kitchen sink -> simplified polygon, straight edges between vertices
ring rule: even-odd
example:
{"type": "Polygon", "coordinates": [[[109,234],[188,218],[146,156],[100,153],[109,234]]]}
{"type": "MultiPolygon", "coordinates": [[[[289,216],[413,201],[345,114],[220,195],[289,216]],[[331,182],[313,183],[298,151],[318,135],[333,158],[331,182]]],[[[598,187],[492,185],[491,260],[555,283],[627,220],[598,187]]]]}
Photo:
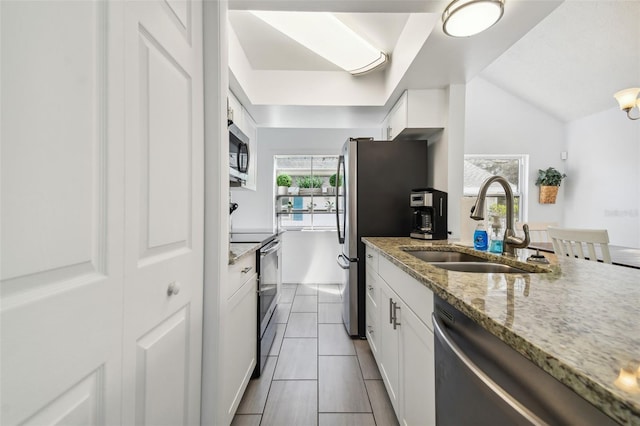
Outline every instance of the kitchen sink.
{"type": "Polygon", "coordinates": [[[488,260],[481,257],[475,256],[470,254],[452,251],[407,251],[407,253],[422,260],[430,263],[433,262],[488,262],[488,260]]]}
{"type": "MultiPolygon", "coordinates": [[[[436,267],[451,271],[475,273],[520,273],[543,272],[536,269],[532,271],[517,267],[501,263],[485,258],[466,253],[454,251],[407,250],[405,252],[436,267]]],[[[528,265],[527,269],[532,268],[532,265],[528,265]]]]}
{"type": "Polygon", "coordinates": [[[503,264],[502,264],[485,261],[481,262],[428,262],[432,265],[443,269],[460,272],[481,273],[528,273],[530,272],[519,268],[503,264]]]}

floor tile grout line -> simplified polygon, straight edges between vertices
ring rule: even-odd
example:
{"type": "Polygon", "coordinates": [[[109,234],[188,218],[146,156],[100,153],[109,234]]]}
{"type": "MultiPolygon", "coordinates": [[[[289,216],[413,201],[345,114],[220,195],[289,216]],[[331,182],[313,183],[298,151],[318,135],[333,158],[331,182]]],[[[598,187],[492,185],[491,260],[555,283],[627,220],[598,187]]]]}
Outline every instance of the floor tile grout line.
{"type": "MultiPolygon", "coordinates": [[[[363,382],[371,410],[372,417],[373,417],[375,425],[379,424],[378,423],[373,407],[369,390],[366,385],[366,380],[364,377],[364,373],[362,368],[362,364],[360,360],[357,349],[356,350],[356,356],[360,372],[363,382]]],[[[367,344],[368,346],[368,341],[367,344]]]]}

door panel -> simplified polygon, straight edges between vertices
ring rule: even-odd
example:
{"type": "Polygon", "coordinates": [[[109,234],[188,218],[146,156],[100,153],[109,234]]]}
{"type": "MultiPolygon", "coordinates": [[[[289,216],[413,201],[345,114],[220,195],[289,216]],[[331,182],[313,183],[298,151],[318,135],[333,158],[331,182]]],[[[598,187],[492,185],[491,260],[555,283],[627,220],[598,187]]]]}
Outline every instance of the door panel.
{"type": "Polygon", "coordinates": [[[191,189],[191,124],[193,120],[191,113],[191,82],[189,76],[163,48],[146,32],[140,32],[140,73],[141,131],[140,138],[141,148],[140,181],[142,185],[140,205],[142,211],[141,222],[141,248],[143,257],[151,256],[155,254],[173,252],[177,249],[189,246],[191,232],[189,219],[192,213],[190,201],[191,189]]]}
{"type": "Polygon", "coordinates": [[[434,339],[433,332],[403,303],[401,309],[402,314],[401,337],[401,358],[400,367],[402,371],[402,390],[401,394],[402,406],[402,425],[435,425],[435,380],[434,339]]]}
{"type": "Polygon", "coordinates": [[[123,368],[126,380],[123,387],[123,424],[199,424],[202,311],[203,231],[203,157],[202,5],[198,2],[159,2],[144,1],[125,3],[125,44],[126,142],[125,284],[123,368]],[[193,35],[192,41],[185,37],[181,24],[188,25],[186,32],[193,35]]]}
{"type": "Polygon", "coordinates": [[[122,87],[108,73],[121,62],[114,47],[117,32],[112,23],[118,7],[101,2],[36,2],[2,1],[0,5],[0,27],[2,43],[1,102],[2,113],[1,218],[1,368],[2,406],[0,424],[93,424],[116,423],[120,421],[122,286],[123,181],[120,173],[122,146],[120,117],[106,114],[118,100],[122,87]]]}
{"type": "Polygon", "coordinates": [[[381,374],[390,399],[397,416],[399,417],[399,383],[400,379],[399,362],[399,330],[394,328],[391,319],[392,315],[391,302],[399,302],[399,298],[395,294],[391,288],[381,279],[379,281],[379,306],[380,312],[378,328],[380,332],[379,343],[379,354],[380,352],[379,365],[381,374]]]}
{"type": "Polygon", "coordinates": [[[137,368],[138,377],[136,395],[137,401],[136,410],[136,424],[167,425],[186,424],[188,420],[187,403],[189,335],[189,310],[185,307],[161,323],[138,341],[137,368]]]}
{"type": "Polygon", "coordinates": [[[103,369],[100,368],[76,385],[61,395],[53,402],[23,423],[25,426],[54,425],[75,425],[79,426],[100,424],[100,416],[98,411],[101,407],[100,388],[102,381],[103,369]]]}

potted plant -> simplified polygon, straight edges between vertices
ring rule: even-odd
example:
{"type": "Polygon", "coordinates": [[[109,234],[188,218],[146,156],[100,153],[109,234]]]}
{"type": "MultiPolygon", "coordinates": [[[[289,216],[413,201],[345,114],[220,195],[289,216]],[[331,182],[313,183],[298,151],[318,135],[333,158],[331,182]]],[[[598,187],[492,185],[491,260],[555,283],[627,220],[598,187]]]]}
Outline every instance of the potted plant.
{"type": "Polygon", "coordinates": [[[300,189],[300,195],[320,194],[322,191],[322,179],[317,176],[309,176],[303,176],[297,179],[297,183],[300,189]]]}
{"type": "Polygon", "coordinates": [[[325,204],[326,210],[330,212],[334,210],[335,204],[332,200],[328,199],[325,198],[325,204]]]}
{"type": "Polygon", "coordinates": [[[276,181],[278,189],[277,195],[286,195],[288,194],[288,190],[292,183],[292,178],[287,174],[281,174],[277,176],[276,181]]]}
{"type": "Polygon", "coordinates": [[[552,167],[547,168],[546,170],[538,169],[538,176],[535,184],[540,187],[539,203],[543,204],[554,204],[556,200],[558,189],[561,184],[562,179],[566,178],[566,174],[561,173],[552,167]]]}
{"type": "Polygon", "coordinates": [[[335,192],[335,188],[337,187],[341,188],[342,186],[342,177],[341,175],[339,179],[337,179],[337,174],[334,174],[329,177],[329,183],[331,187],[330,190],[332,190],[328,193],[334,194],[335,192]]]}

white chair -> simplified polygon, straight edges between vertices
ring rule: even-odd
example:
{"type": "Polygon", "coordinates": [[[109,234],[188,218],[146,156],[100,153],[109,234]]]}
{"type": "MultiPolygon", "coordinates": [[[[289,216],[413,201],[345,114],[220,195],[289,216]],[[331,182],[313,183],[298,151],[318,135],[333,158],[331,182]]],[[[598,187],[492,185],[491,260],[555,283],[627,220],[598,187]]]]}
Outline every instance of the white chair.
{"type": "Polygon", "coordinates": [[[587,258],[591,261],[598,261],[596,247],[599,248],[603,263],[612,263],[608,245],[609,241],[608,233],[606,229],[601,230],[587,229],[577,229],[549,227],[547,231],[553,245],[555,253],[559,256],[566,256],[575,257],[583,259],[587,258]],[[588,252],[586,257],[583,249],[583,245],[587,247],[588,252]]]}
{"type": "MultiPolygon", "coordinates": [[[[523,222],[529,225],[529,229],[530,239],[531,243],[539,242],[543,242],[547,243],[552,242],[548,235],[547,230],[550,226],[556,227],[558,222],[523,222]]],[[[522,227],[523,223],[521,222],[516,222],[516,234],[519,236],[524,237],[524,232],[522,227]]]]}

